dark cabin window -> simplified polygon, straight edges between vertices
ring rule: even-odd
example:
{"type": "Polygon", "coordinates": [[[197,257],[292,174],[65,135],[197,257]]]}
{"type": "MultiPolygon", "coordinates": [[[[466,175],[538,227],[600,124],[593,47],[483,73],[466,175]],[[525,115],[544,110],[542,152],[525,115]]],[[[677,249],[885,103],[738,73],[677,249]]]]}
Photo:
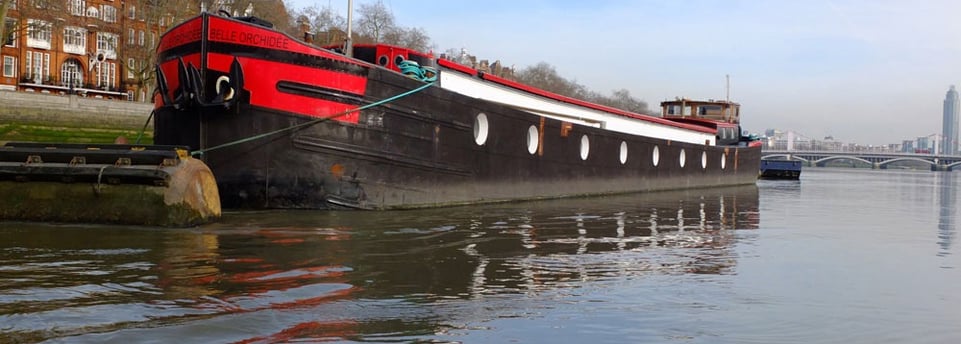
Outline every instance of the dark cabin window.
{"type": "Polygon", "coordinates": [[[409,53],[408,59],[418,63],[421,66],[432,66],[434,65],[433,61],[429,58],[425,56],[411,53],[410,55],[409,53]]]}
{"type": "Polygon", "coordinates": [[[375,63],[376,57],[376,49],[372,47],[355,47],[354,49],[353,56],[356,58],[369,63],[375,63]]]}
{"type": "Polygon", "coordinates": [[[713,105],[708,105],[706,106],[702,106],[698,107],[698,115],[720,115],[722,111],[722,107],[721,106],[713,105]]]}

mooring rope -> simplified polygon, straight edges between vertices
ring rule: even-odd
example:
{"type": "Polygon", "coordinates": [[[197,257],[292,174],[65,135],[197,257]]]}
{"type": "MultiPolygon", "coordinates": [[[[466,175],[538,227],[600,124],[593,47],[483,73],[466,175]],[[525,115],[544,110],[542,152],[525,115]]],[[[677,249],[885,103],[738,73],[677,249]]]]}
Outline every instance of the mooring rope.
{"type": "Polygon", "coordinates": [[[189,155],[193,156],[202,155],[207,152],[268,137],[279,133],[313,125],[332,119],[336,118],[377,106],[382,105],[400,99],[428,88],[435,83],[431,82],[419,87],[397,95],[372,103],[331,115],[327,117],[321,118],[285,128],[253,136],[204,149],[192,151],[189,155]]]}
{"type": "Polygon", "coordinates": [[[150,112],[150,113],[146,121],[138,135],[138,136],[134,144],[140,144],[140,142],[146,129],[155,113],[156,109],[155,109],[150,112]]]}

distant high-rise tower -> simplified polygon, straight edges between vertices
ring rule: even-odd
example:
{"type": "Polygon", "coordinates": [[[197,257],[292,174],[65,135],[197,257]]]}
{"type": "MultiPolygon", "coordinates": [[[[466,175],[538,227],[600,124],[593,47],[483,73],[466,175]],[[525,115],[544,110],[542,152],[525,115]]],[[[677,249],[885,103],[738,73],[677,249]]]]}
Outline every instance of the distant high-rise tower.
{"type": "Polygon", "coordinates": [[[961,110],[961,101],[959,101],[959,96],[953,84],[947,92],[943,107],[942,144],[942,153],[952,155],[959,154],[959,110],[961,110]]]}

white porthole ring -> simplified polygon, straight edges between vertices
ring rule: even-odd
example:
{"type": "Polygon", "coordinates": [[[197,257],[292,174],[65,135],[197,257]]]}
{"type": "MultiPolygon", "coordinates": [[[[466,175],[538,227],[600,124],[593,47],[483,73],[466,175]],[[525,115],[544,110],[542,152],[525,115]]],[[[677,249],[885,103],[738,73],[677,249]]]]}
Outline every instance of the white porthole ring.
{"type": "Polygon", "coordinates": [[[230,81],[229,76],[224,75],[217,78],[215,82],[215,91],[217,95],[221,94],[221,84],[222,82],[227,84],[229,89],[229,93],[224,97],[224,100],[231,100],[234,95],[234,91],[232,87],[229,87],[230,81]]]}
{"type": "Polygon", "coordinates": [[[652,153],[652,162],[654,167],[657,167],[659,163],[659,148],[658,146],[654,146],[652,153]]]}
{"type": "Polygon", "coordinates": [[[587,160],[588,156],[589,156],[590,146],[589,137],[588,139],[587,135],[582,135],[580,145],[580,156],[582,160],[587,160]]]}
{"type": "Polygon", "coordinates": [[[620,162],[622,165],[626,163],[628,158],[628,147],[626,142],[622,141],[620,146],[619,157],[620,162]]]}
{"type": "Polygon", "coordinates": [[[478,113],[475,118],[474,122],[474,126],[473,130],[475,142],[479,147],[485,144],[489,134],[489,123],[486,114],[482,113],[478,113]]]}
{"type": "Polygon", "coordinates": [[[535,154],[538,148],[539,133],[537,127],[533,125],[531,125],[528,130],[527,137],[527,149],[530,154],[535,154]]]}

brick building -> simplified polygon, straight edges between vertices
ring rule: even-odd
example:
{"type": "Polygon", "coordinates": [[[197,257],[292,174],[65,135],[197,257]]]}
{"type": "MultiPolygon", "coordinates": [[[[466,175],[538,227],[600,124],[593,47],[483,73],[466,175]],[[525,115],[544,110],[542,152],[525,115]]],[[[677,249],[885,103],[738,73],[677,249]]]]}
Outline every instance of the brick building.
{"type": "Polygon", "coordinates": [[[12,0],[4,24],[9,32],[0,49],[3,67],[0,77],[0,90],[60,94],[75,94],[86,97],[144,102],[150,102],[150,93],[153,87],[153,50],[160,36],[175,19],[172,14],[163,14],[147,6],[148,0],[12,0]]]}

